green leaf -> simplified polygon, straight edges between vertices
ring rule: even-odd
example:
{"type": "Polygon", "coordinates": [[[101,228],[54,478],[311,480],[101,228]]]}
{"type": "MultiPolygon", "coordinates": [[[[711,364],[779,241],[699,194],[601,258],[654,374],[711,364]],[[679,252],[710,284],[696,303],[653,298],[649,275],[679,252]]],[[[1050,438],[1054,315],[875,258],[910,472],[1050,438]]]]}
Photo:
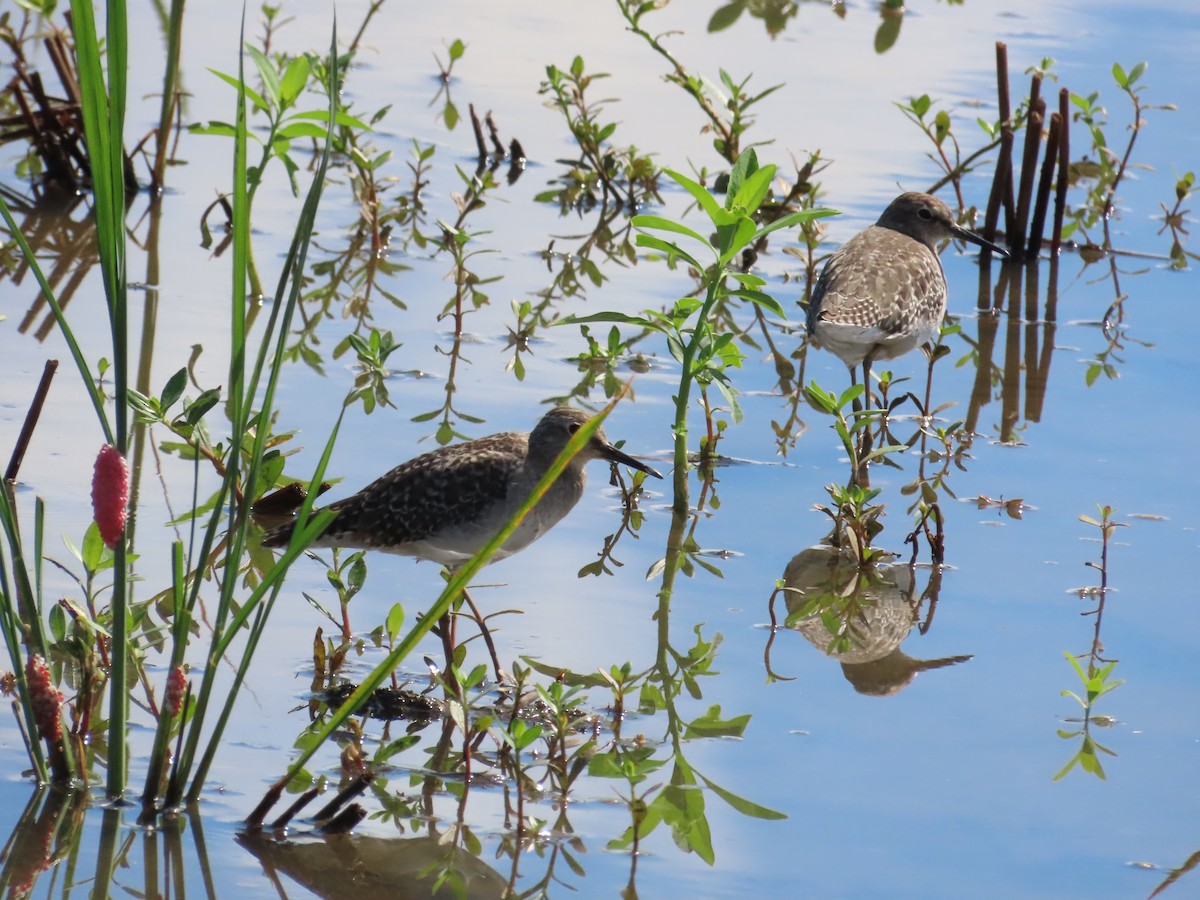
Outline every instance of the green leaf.
{"type": "Polygon", "coordinates": [[[420,735],[410,734],[381,746],[374,754],[372,760],[374,764],[378,765],[414,746],[420,741],[420,735]]]}
{"type": "Polygon", "coordinates": [[[187,384],[187,367],[180,369],[169,379],[160,396],[161,411],[165,412],[179,400],[187,384]]]}
{"type": "Polygon", "coordinates": [[[735,272],[729,272],[729,277],[741,284],[742,286],[751,290],[757,290],[763,287],[767,283],[765,279],[750,273],[735,272]]]}
{"type": "Polygon", "coordinates": [[[55,604],[50,610],[48,617],[50,631],[56,643],[62,643],[66,636],[66,614],[61,604],[55,604]]]}
{"type": "Polygon", "coordinates": [[[609,684],[600,674],[581,674],[543,663],[535,659],[523,657],[522,661],[535,671],[547,677],[555,679],[568,687],[603,688],[609,684]]]}
{"type": "MultiPolygon", "coordinates": [[[[355,130],[372,131],[371,127],[360,119],[344,111],[340,111],[335,114],[334,119],[335,124],[355,130]]],[[[288,116],[288,121],[299,119],[318,121],[322,123],[328,123],[328,112],[318,110],[295,112],[288,116]]]]}
{"type": "Polygon", "coordinates": [[[726,209],[732,209],[735,198],[741,193],[743,181],[758,170],[757,155],[753,148],[749,148],[740,155],[731,169],[725,204],[726,209]]]}
{"type": "Polygon", "coordinates": [[[236,130],[233,126],[226,123],[215,121],[211,121],[205,124],[198,123],[190,125],[188,129],[190,134],[203,135],[210,135],[228,137],[232,137],[236,135],[236,130]]]}
{"type": "Polygon", "coordinates": [[[93,632],[107,638],[111,637],[111,633],[92,618],[87,609],[78,603],[69,599],[65,598],[54,608],[61,608],[64,606],[70,609],[72,618],[82,623],[93,632]]]}
{"type": "Polygon", "coordinates": [[[752,215],[757,212],[762,203],[770,192],[771,182],[775,172],[775,165],[767,165],[748,175],[733,198],[733,208],[744,210],[746,215],[752,215]]]}
{"type": "Polygon", "coordinates": [[[951,129],[951,122],[949,114],[943,110],[938,112],[935,118],[935,130],[934,134],[936,145],[941,146],[951,129]]]}
{"type": "Polygon", "coordinates": [[[617,312],[602,312],[584,316],[569,315],[555,322],[554,325],[577,324],[586,324],[600,322],[611,322],[632,325],[651,330],[658,331],[663,330],[659,324],[646,318],[617,312]]]}
{"type": "MultiPolygon", "coordinates": [[[[161,451],[168,454],[176,454],[182,459],[190,461],[198,458],[198,453],[197,449],[188,443],[177,441],[163,441],[158,445],[161,451]]],[[[193,513],[198,515],[201,510],[197,509],[183,514],[179,521],[186,521],[191,517],[193,513]]]]}
{"type": "Polygon", "coordinates": [[[767,310],[782,319],[786,317],[785,311],[775,298],[761,291],[747,290],[740,290],[731,292],[733,295],[746,299],[767,310]]]}
{"type": "Polygon", "coordinates": [[[676,245],[650,235],[642,233],[637,235],[635,243],[639,246],[661,251],[673,259],[681,259],[696,270],[702,272],[705,267],[676,245]]]}
{"type": "Polygon", "coordinates": [[[542,730],[541,726],[528,724],[520,719],[514,719],[509,725],[509,732],[516,750],[524,750],[540,737],[542,730]]]}
{"type": "Polygon", "coordinates": [[[719,262],[723,265],[727,263],[752,241],[756,229],[753,219],[745,216],[739,219],[734,227],[718,227],[718,237],[720,253],[719,262]]]}
{"type": "Polygon", "coordinates": [[[132,388],[128,388],[126,392],[127,403],[135,413],[138,419],[146,423],[156,423],[162,418],[161,411],[161,405],[158,400],[146,396],[132,388]]]}
{"type": "Polygon", "coordinates": [[[734,809],[746,816],[759,819],[770,820],[780,820],[789,818],[786,814],[761,806],[743,798],[721,787],[700,773],[700,777],[709,788],[734,809]]]}
{"type": "Polygon", "coordinates": [[[672,777],[672,781],[652,803],[651,807],[659,808],[662,820],[670,825],[674,842],[682,849],[696,853],[698,857],[711,865],[715,861],[709,824],[705,815],[704,793],[695,789],[695,782],[686,766],[678,762],[672,777]]]}
{"type": "MultiPolygon", "coordinates": [[[[265,112],[270,112],[270,107],[263,97],[247,85],[244,89],[246,96],[256,108],[265,112]]],[[[238,79],[210,68],[208,71],[220,79],[236,89],[240,89],[240,85],[238,79]]]]}
{"type": "Polygon", "coordinates": [[[865,385],[859,384],[853,384],[846,391],[842,393],[838,399],[837,404],[838,408],[845,408],[856,399],[865,393],[865,385]]]}
{"type": "Polygon", "coordinates": [[[626,775],[616,751],[611,751],[606,753],[595,755],[588,761],[588,773],[591,777],[623,779],[626,775]]]}
{"type": "Polygon", "coordinates": [[[718,8],[709,19],[707,26],[708,33],[714,33],[725,30],[734,24],[746,8],[745,0],[741,2],[730,3],[718,8]]]}
{"type": "Polygon", "coordinates": [[[713,222],[717,224],[724,212],[718,202],[706,188],[696,182],[677,172],[666,168],[665,173],[687,191],[697,202],[713,222]]]}
{"type": "Polygon", "coordinates": [[[106,548],[100,534],[98,525],[94,521],[89,525],[85,535],[81,551],[81,560],[86,570],[93,573],[100,569],[104,552],[106,548]]]}
{"type": "Polygon", "coordinates": [[[198,423],[208,411],[220,401],[220,389],[209,389],[202,392],[198,398],[186,406],[185,417],[189,424],[194,425],[198,423]]]}
{"type": "Polygon", "coordinates": [[[302,91],[307,83],[311,68],[308,56],[302,55],[293,58],[289,63],[280,84],[280,94],[283,107],[288,107],[293,103],[302,91]]]}
{"type": "Polygon", "coordinates": [[[659,230],[680,234],[690,237],[708,247],[712,246],[703,236],[684,225],[662,217],[646,215],[637,215],[632,218],[631,223],[635,228],[659,230]]]}
{"type": "Polygon", "coordinates": [[[817,219],[841,214],[840,211],[823,208],[817,208],[798,211],[780,218],[758,230],[751,240],[755,241],[780,229],[790,227],[817,219]]]}
{"type": "Polygon", "coordinates": [[[327,138],[327,130],[322,126],[312,122],[302,122],[292,121],[277,130],[275,134],[277,139],[288,141],[305,137],[320,141],[327,138]]]}
{"type": "Polygon", "coordinates": [[[809,400],[822,411],[831,414],[836,413],[838,409],[838,400],[836,395],[823,389],[818,383],[812,381],[804,386],[804,391],[809,400]]]}
{"type": "Polygon", "coordinates": [[[278,72],[272,63],[262,51],[248,43],[245,48],[255,65],[264,83],[264,88],[268,97],[272,101],[272,105],[277,109],[282,108],[282,91],[278,72]]]}

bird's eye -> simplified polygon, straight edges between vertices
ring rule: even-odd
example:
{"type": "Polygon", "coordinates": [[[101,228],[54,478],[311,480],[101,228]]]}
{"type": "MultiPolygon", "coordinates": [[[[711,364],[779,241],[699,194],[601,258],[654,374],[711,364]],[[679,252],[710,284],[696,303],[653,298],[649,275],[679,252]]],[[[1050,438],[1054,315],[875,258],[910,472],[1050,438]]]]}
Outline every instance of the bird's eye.
{"type": "Polygon", "coordinates": [[[928,220],[932,218],[932,212],[926,207],[921,207],[918,212],[918,216],[923,219],[928,220]]]}
{"type": "Polygon", "coordinates": [[[574,435],[578,431],[582,424],[577,422],[573,422],[568,424],[568,433],[574,435]]]}

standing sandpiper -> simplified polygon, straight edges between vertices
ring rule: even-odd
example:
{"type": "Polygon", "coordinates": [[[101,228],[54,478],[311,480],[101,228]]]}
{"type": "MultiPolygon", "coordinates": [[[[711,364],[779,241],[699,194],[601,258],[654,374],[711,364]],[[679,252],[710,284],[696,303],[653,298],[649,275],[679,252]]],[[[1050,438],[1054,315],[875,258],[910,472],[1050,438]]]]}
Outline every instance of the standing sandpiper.
{"type": "MultiPolygon", "coordinates": [[[[435,561],[452,569],[472,557],[511,519],[576,432],[591,417],[579,410],[559,406],[545,414],[531,433],[505,432],[437,449],[403,463],[357,493],[328,507],[338,512],[324,533],[313,542],[314,547],[347,547],[371,549],[435,561]]],[[[518,552],[552,528],[577,504],[584,492],[586,463],[599,458],[621,463],[661,479],[660,473],[612,446],[599,428],[571,461],[533,509],[493,556],[493,562],[518,552]]],[[[453,682],[454,641],[451,614],[446,613],[440,623],[440,633],[447,660],[447,684],[453,682]]],[[[465,590],[463,596],[478,622],[499,682],[505,677],[484,619],[465,590]]],[[[295,524],[290,522],[265,534],[264,547],[287,546],[295,524]]]]}
{"type": "Polygon", "coordinates": [[[807,331],[819,345],[836,354],[850,369],[853,384],[856,366],[862,365],[867,402],[870,406],[870,368],[874,361],[895,358],[918,346],[929,346],[936,340],[946,309],[947,285],[936,247],[943,240],[956,237],[987,248],[1004,257],[1006,251],[956,224],[948,206],[930,194],[906,192],[893,200],[874,225],[855,235],[829,258],[814,289],[807,315],[807,331]]]}
{"type": "MultiPolygon", "coordinates": [[[[364,548],[427,559],[452,567],[472,557],[515,513],[574,434],[591,417],[579,410],[559,406],[545,414],[531,433],[506,432],[440,448],[403,463],[352,496],[329,505],[339,513],[312,546],[364,548]]],[[[660,478],[659,472],[609,445],[602,429],[596,431],[539,502],[492,558],[497,561],[521,550],[549,530],[574,507],[584,493],[586,463],[597,458],[618,462],[660,478]]],[[[294,526],[290,522],[267,533],[262,544],[267,547],[287,546],[294,526]]]]}

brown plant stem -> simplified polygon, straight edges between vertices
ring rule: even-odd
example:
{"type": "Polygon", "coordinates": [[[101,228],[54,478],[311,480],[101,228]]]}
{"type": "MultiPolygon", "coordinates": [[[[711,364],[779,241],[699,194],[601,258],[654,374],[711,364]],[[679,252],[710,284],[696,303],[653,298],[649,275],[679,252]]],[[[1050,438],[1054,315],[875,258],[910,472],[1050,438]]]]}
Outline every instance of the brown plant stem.
{"type": "Polygon", "coordinates": [[[1030,259],[1036,259],[1040,252],[1051,189],[1060,141],[1060,133],[1063,126],[1062,117],[1057,111],[1051,114],[1046,150],[1041,170],[1034,208],[1030,225],[1027,254],[1030,259]]]}
{"type": "Polygon", "coordinates": [[[47,360],[35,394],[25,418],[4,476],[5,481],[11,483],[16,481],[19,470],[44,406],[51,382],[57,370],[58,360],[47,360]]]}
{"type": "Polygon", "coordinates": [[[1056,188],[1054,224],[1051,249],[1052,256],[1057,257],[1061,247],[1061,236],[1066,206],[1066,196],[1069,185],[1069,122],[1069,91],[1064,87],[1059,94],[1059,114],[1062,120],[1062,126],[1059,137],[1058,156],[1058,176],[1056,188]]]}

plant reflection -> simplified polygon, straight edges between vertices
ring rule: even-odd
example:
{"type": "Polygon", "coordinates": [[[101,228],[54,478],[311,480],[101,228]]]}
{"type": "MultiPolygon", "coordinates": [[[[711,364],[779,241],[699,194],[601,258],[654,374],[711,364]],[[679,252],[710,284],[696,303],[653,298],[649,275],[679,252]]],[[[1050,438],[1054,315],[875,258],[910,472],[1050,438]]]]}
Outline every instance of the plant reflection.
{"type": "Polygon", "coordinates": [[[189,887],[205,884],[208,896],[215,896],[201,817],[195,812],[165,817],[157,828],[131,831],[119,808],[107,808],[99,815],[99,834],[95,834],[97,817],[87,815],[88,799],[86,791],[36,787],[4,844],[0,874],[0,889],[7,898],[30,897],[44,876],[52,882],[43,893],[49,897],[57,891],[66,896],[81,883],[90,883],[90,896],[107,896],[125,893],[143,897],[186,896],[189,887]],[[90,863],[82,858],[88,848],[94,848],[95,859],[90,863]],[[184,846],[183,836],[190,831],[192,842],[191,850],[184,846]],[[140,869],[141,884],[133,883],[140,869]],[[61,886],[57,885],[60,875],[66,879],[61,886]]]}
{"type": "Polygon", "coordinates": [[[1078,589],[1079,597],[1096,601],[1095,608],[1080,614],[1095,618],[1089,652],[1077,656],[1068,652],[1064,654],[1082,686],[1082,693],[1064,690],[1062,695],[1072,697],[1083,710],[1083,720],[1068,719],[1076,728],[1058,730],[1058,736],[1065,740],[1080,739],[1079,751],[1054,775],[1054,780],[1060,780],[1076,767],[1105,781],[1106,777],[1099,755],[1116,756],[1115,752],[1096,741],[1092,733],[1092,726],[1107,727],[1116,723],[1112,716],[1095,714],[1095,702],[1125,682],[1112,676],[1118,660],[1105,658],[1101,632],[1109,585],[1109,551],[1116,528],[1126,527],[1126,523],[1117,522],[1113,517],[1115,510],[1108,506],[1100,506],[1100,520],[1080,515],[1080,521],[1099,530],[1102,549],[1100,563],[1089,562],[1085,564],[1100,572],[1100,584],[1078,589]]]}
{"type": "MultiPolygon", "coordinates": [[[[63,200],[35,200],[4,186],[1,190],[6,203],[18,221],[19,228],[32,249],[46,261],[41,267],[62,308],[66,308],[99,263],[94,218],[89,214],[78,220],[72,216],[83,201],[83,195],[73,195],[63,200]]],[[[32,334],[41,343],[55,330],[56,321],[42,292],[35,286],[36,295],[18,326],[19,334],[32,334]]],[[[0,277],[20,286],[31,272],[8,231],[0,226],[0,234],[5,250],[0,262],[0,277]]]]}
{"type": "Polygon", "coordinates": [[[1021,443],[1022,422],[1041,422],[1055,344],[1057,321],[1059,258],[1051,258],[1044,302],[1041,298],[1039,263],[1003,265],[994,290],[981,269],[976,322],[977,334],[973,339],[962,333],[962,338],[970,349],[966,358],[974,363],[976,372],[965,420],[968,435],[981,434],[981,411],[994,399],[1000,399],[999,421],[994,424],[996,440],[1005,444],[1021,443]],[[1002,317],[1005,324],[1003,346],[998,352],[997,345],[1002,317]]]}

